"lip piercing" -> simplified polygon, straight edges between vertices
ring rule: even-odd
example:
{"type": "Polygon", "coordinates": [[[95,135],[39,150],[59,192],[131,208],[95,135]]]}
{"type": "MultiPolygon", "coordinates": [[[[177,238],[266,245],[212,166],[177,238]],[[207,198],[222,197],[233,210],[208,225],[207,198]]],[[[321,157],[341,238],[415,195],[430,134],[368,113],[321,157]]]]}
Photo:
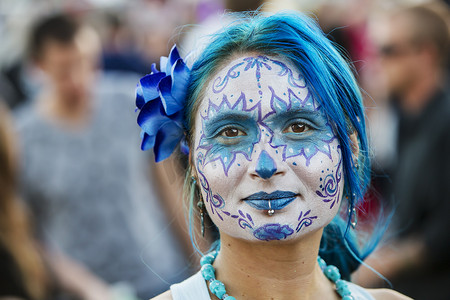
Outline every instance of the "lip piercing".
{"type": "Polygon", "coordinates": [[[269,200],[269,210],[267,212],[269,216],[272,216],[275,212],[271,207],[271,200],[269,200]]]}

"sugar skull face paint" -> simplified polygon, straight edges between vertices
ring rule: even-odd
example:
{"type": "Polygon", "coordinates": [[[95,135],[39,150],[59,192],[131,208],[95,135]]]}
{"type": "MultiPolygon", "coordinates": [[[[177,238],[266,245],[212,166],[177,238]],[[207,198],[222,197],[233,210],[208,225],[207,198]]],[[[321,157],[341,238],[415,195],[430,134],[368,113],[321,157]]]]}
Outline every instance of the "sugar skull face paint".
{"type": "Polygon", "coordinates": [[[208,213],[221,232],[239,238],[266,241],[294,239],[328,224],[338,211],[344,184],[342,173],[342,157],[339,143],[327,118],[319,104],[314,99],[301,74],[289,63],[281,59],[270,57],[249,55],[236,59],[218,72],[206,88],[195,119],[195,126],[193,158],[203,197],[208,213]]]}

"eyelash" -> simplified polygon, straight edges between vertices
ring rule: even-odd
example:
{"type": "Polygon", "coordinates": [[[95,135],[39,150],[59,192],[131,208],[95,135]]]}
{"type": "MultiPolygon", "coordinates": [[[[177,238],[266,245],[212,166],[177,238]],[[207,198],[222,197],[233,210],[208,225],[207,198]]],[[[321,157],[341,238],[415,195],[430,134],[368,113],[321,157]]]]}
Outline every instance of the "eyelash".
{"type": "Polygon", "coordinates": [[[230,125],[222,129],[218,132],[216,136],[218,137],[229,138],[233,138],[241,136],[243,136],[247,135],[244,131],[236,126],[234,126],[230,125]],[[234,130],[238,131],[236,136],[231,136],[233,137],[227,136],[224,133],[229,130],[234,130]]]}

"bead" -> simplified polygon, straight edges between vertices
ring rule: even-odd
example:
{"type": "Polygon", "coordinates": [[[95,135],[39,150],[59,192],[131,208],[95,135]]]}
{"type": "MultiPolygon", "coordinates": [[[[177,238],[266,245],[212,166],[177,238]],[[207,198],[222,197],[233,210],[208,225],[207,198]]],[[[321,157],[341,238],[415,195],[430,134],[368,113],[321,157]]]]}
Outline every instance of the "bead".
{"type": "Polygon", "coordinates": [[[212,252],[208,253],[208,255],[212,255],[214,258],[215,260],[218,254],[218,251],[214,250],[215,251],[210,251],[212,252]]]}
{"type": "Polygon", "coordinates": [[[336,280],[335,285],[336,283],[336,288],[340,288],[340,287],[345,285],[346,287],[347,285],[347,281],[339,279],[340,280],[336,280]]]}
{"type": "MultiPolygon", "coordinates": [[[[339,286],[336,285],[336,289],[339,295],[343,297],[344,296],[350,295],[351,293],[347,284],[344,282],[344,284],[342,284],[339,286]]],[[[342,280],[338,280],[341,282],[343,282],[342,280]]]]}
{"type": "Polygon", "coordinates": [[[212,281],[209,286],[210,291],[220,299],[222,299],[226,292],[224,284],[221,281],[217,280],[212,281]]]}
{"type": "Polygon", "coordinates": [[[208,254],[204,256],[200,259],[200,263],[202,267],[205,264],[211,264],[213,263],[215,259],[214,255],[210,253],[211,254],[208,254]]]}
{"type": "Polygon", "coordinates": [[[236,300],[236,298],[232,296],[227,296],[223,299],[226,300],[236,300]]]}
{"type": "Polygon", "coordinates": [[[348,296],[345,296],[341,299],[344,300],[356,300],[350,295],[346,295],[348,296]]]}
{"type": "Polygon", "coordinates": [[[215,272],[214,267],[210,264],[204,264],[201,269],[201,272],[204,279],[208,281],[208,280],[215,279],[215,272]]]}
{"type": "Polygon", "coordinates": [[[340,275],[339,270],[336,266],[332,265],[330,265],[325,268],[324,273],[328,279],[334,282],[336,282],[339,278],[340,280],[340,275]]]}
{"type": "Polygon", "coordinates": [[[343,280],[337,280],[335,284],[336,284],[336,289],[340,296],[341,294],[342,298],[343,296],[350,295],[351,293],[348,286],[347,282],[343,280]]]}
{"type": "Polygon", "coordinates": [[[321,258],[319,256],[318,259],[317,258],[319,266],[322,270],[323,271],[327,266],[326,262],[321,258]]]}

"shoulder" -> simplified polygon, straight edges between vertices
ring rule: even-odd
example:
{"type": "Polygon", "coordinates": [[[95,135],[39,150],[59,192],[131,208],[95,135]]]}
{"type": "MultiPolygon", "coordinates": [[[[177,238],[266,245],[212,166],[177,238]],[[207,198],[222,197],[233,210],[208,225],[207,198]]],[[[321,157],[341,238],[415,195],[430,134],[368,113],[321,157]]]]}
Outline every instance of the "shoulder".
{"type": "Polygon", "coordinates": [[[152,300],[172,300],[173,298],[172,299],[172,294],[170,290],[167,291],[151,299],[152,300]]]}
{"type": "Polygon", "coordinates": [[[374,299],[379,300],[410,300],[413,299],[409,297],[390,289],[366,289],[373,297],[374,299]]]}
{"type": "Polygon", "coordinates": [[[363,299],[386,300],[410,300],[412,299],[395,291],[390,289],[367,289],[353,283],[349,282],[348,286],[350,290],[356,299],[363,299]]]}

